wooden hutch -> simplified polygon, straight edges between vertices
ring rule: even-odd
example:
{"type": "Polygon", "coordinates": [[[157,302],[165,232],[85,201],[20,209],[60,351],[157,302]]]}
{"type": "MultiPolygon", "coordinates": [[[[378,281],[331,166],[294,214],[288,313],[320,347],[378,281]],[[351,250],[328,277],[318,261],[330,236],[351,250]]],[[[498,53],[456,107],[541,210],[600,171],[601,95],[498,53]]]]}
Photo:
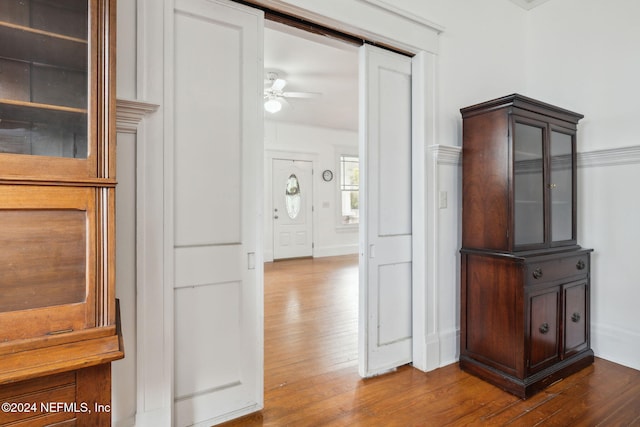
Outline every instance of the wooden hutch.
{"type": "Polygon", "coordinates": [[[576,128],[582,115],[516,94],[461,109],[463,120],[463,177],[461,273],[461,321],[460,364],[461,368],[521,397],[528,397],[548,385],[592,363],[594,358],[590,345],[590,249],[582,249],[576,242],[576,128]]]}
{"type": "Polygon", "coordinates": [[[111,361],[124,357],[115,297],[115,52],[115,0],[1,0],[0,5],[0,403],[0,425],[111,426],[111,361]]]}

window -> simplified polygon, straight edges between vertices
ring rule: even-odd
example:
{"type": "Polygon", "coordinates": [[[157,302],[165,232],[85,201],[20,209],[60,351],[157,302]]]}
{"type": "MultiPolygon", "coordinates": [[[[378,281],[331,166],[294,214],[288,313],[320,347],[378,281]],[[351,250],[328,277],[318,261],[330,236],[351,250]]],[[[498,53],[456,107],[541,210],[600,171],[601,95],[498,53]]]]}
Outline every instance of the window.
{"type": "Polygon", "coordinates": [[[296,219],[300,211],[301,205],[301,200],[300,187],[299,182],[295,174],[291,174],[288,179],[286,184],[285,195],[285,203],[287,211],[289,218],[293,220],[296,219]]]}
{"type": "Polygon", "coordinates": [[[340,155],[340,177],[341,211],[341,225],[359,224],[359,160],[358,156],[340,155]]]}

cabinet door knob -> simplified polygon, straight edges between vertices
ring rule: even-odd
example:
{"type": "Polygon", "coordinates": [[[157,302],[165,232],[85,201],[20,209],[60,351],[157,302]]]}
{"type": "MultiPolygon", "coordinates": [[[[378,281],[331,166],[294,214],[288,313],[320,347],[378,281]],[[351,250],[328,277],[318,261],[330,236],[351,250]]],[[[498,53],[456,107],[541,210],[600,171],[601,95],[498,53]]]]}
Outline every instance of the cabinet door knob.
{"type": "Polygon", "coordinates": [[[585,262],[583,260],[579,260],[576,265],[576,268],[579,270],[583,270],[586,266],[585,262]]]}
{"type": "Polygon", "coordinates": [[[548,323],[544,322],[539,328],[539,330],[541,334],[545,334],[549,332],[549,327],[548,323]]]}
{"type": "Polygon", "coordinates": [[[543,275],[542,269],[540,268],[536,268],[533,272],[532,274],[535,279],[540,279],[543,275]]]}
{"type": "Polygon", "coordinates": [[[580,321],[581,317],[580,313],[576,312],[574,312],[571,318],[572,322],[577,323],[580,321]]]}

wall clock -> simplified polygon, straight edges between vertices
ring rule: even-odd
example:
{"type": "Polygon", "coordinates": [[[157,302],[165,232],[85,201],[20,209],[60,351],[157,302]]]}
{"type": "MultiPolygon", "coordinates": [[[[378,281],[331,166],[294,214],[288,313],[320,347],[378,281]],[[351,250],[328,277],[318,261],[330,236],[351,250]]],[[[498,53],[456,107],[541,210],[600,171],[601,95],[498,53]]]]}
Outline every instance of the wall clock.
{"type": "Polygon", "coordinates": [[[322,176],[323,180],[327,182],[331,181],[333,178],[333,173],[332,171],[327,169],[323,171],[322,176]]]}

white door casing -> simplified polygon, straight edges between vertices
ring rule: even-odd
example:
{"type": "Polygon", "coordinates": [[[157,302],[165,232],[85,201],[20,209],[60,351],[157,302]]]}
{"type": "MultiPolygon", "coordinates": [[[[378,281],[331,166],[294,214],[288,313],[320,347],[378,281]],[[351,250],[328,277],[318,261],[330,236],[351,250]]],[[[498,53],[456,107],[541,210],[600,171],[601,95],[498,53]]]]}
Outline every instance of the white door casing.
{"type": "Polygon", "coordinates": [[[176,0],[174,15],[174,195],[174,426],[209,425],[261,409],[263,402],[263,330],[262,205],[263,153],[261,93],[262,79],[263,13],[231,2],[205,0],[176,0]]]}
{"type": "Polygon", "coordinates": [[[360,48],[360,130],[360,170],[361,176],[360,205],[365,214],[360,221],[360,296],[359,327],[359,371],[361,376],[368,377],[389,371],[412,360],[412,134],[411,114],[412,110],[411,58],[368,45],[360,48]]]}
{"type": "Polygon", "coordinates": [[[313,192],[313,170],[311,161],[284,159],[273,159],[272,166],[272,194],[273,246],[274,259],[282,259],[313,256],[313,220],[312,216],[313,192]]]}

